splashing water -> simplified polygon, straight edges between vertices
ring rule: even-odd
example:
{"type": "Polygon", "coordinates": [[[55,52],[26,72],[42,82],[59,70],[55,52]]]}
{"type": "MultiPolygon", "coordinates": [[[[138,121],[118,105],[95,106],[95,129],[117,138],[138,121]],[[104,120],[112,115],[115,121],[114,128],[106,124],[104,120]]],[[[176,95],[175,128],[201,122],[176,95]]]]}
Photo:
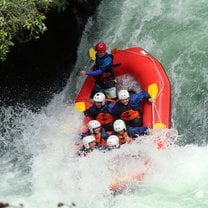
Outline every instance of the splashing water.
{"type": "Polygon", "coordinates": [[[95,16],[89,19],[78,50],[78,60],[68,84],[63,92],[55,96],[49,105],[36,114],[23,106],[2,107],[0,111],[1,125],[0,146],[1,144],[0,157],[0,201],[8,202],[14,205],[23,203],[25,208],[49,208],[54,207],[60,202],[66,203],[66,205],[86,208],[99,207],[132,207],[152,207],[156,208],[167,207],[190,207],[204,208],[208,206],[208,187],[207,176],[208,172],[207,139],[208,132],[207,125],[208,112],[207,108],[208,100],[206,95],[208,78],[207,71],[207,45],[208,33],[207,16],[208,6],[204,0],[195,1],[191,0],[178,1],[146,0],[117,0],[113,1],[103,0],[95,16]],[[79,130],[83,116],[73,108],[73,100],[83,81],[83,77],[78,76],[80,70],[88,61],[87,48],[93,47],[98,40],[104,40],[109,46],[109,50],[116,47],[123,48],[135,46],[141,46],[159,59],[166,69],[172,84],[172,106],[173,128],[179,130],[179,136],[175,144],[162,151],[158,151],[152,141],[151,136],[145,137],[143,144],[139,140],[131,145],[124,145],[116,151],[108,152],[95,152],[87,158],[80,158],[76,156],[77,147],[73,144],[78,140],[79,130]],[[136,181],[119,194],[113,196],[108,188],[113,179],[120,177],[123,173],[127,174],[130,169],[132,174],[144,169],[144,160],[150,160],[151,164],[142,182],[136,181]],[[134,156],[142,153],[141,159],[134,156]],[[121,163],[118,158],[124,155],[121,163]]]}

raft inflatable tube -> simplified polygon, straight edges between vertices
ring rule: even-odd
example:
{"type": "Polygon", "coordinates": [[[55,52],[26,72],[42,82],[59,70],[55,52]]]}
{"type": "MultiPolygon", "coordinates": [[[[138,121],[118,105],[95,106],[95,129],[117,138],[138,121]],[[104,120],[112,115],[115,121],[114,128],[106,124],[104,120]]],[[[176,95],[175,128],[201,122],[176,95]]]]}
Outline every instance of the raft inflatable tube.
{"type": "MultiPolygon", "coordinates": [[[[156,101],[152,103],[146,101],[143,106],[143,125],[152,128],[158,128],[162,127],[169,128],[171,127],[171,85],[168,77],[162,64],[153,56],[143,49],[138,47],[128,48],[123,50],[117,49],[112,50],[113,60],[113,69],[115,73],[116,77],[127,74],[133,77],[139,86],[141,90],[146,90],[150,94],[151,98],[156,101]]],[[[92,76],[88,76],[84,82],[75,100],[75,108],[82,112],[88,108],[92,105],[90,98],[91,93],[94,87],[95,82],[92,76]]]]}

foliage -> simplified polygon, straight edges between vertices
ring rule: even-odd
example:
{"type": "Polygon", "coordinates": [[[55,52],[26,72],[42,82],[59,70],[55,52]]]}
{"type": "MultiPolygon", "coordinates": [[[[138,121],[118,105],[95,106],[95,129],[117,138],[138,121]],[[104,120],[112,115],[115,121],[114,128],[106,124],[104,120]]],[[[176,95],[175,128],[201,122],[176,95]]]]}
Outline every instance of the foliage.
{"type": "Polygon", "coordinates": [[[11,46],[12,46],[16,43],[21,43],[35,38],[39,38],[39,35],[43,33],[47,29],[43,21],[46,19],[46,14],[50,9],[55,8],[59,11],[64,10],[67,6],[69,1],[65,0],[0,0],[0,60],[5,60],[11,46]]]}

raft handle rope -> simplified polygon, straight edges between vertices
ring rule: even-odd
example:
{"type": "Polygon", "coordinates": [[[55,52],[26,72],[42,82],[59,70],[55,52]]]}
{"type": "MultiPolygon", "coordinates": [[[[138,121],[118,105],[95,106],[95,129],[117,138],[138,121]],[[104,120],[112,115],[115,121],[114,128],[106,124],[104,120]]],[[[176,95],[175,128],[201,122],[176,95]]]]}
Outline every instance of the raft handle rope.
{"type": "MultiPolygon", "coordinates": [[[[160,83],[161,81],[161,86],[162,86],[159,91],[159,92],[156,97],[155,100],[156,100],[159,95],[160,97],[160,95],[164,89],[165,87],[164,80],[163,82],[162,77],[154,60],[148,52],[147,52],[143,49],[139,51],[141,52],[140,53],[136,52],[123,50],[119,50],[119,51],[132,54],[139,56],[144,56],[150,59],[151,63],[152,62],[154,66],[154,68],[159,77],[160,83]]],[[[161,118],[160,116],[157,108],[155,104],[154,107],[154,109],[157,115],[159,121],[161,124],[161,118]]],[[[153,118],[154,116],[154,110],[153,112],[153,118]]]]}

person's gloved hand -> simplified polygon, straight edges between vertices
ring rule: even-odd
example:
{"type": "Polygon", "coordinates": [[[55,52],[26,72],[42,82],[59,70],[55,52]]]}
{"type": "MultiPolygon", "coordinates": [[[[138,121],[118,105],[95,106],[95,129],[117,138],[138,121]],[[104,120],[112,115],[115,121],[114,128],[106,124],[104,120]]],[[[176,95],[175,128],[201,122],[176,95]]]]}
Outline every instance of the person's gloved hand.
{"type": "Polygon", "coordinates": [[[81,70],[80,73],[80,75],[86,75],[86,71],[85,70],[81,70]]]}
{"type": "Polygon", "coordinates": [[[155,99],[149,98],[148,101],[152,103],[155,103],[155,99]]]}

